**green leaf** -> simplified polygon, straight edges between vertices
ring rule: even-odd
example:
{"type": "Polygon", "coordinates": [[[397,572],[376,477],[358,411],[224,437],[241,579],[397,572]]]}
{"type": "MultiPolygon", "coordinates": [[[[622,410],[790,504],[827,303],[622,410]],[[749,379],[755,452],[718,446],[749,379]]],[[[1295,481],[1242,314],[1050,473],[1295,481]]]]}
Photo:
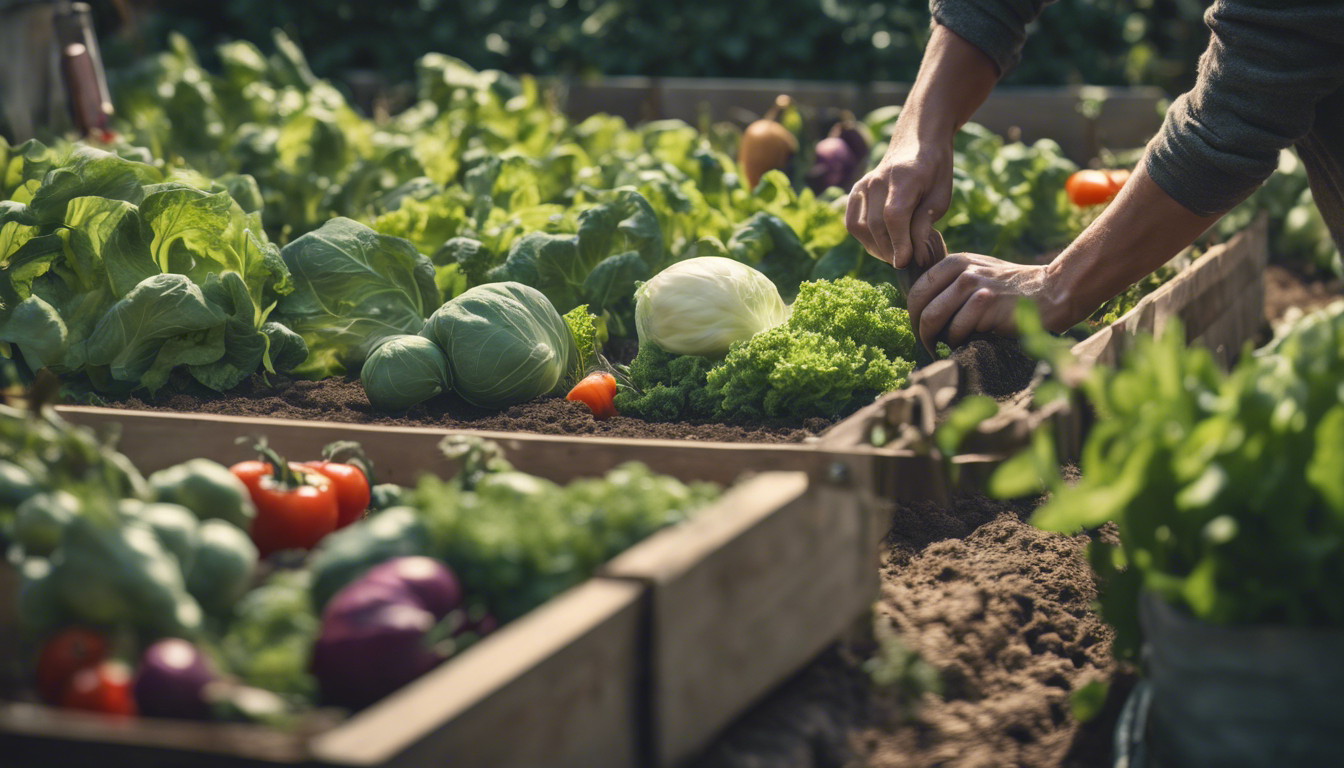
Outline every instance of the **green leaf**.
{"type": "Polygon", "coordinates": [[[938,427],[935,437],[939,450],[947,457],[956,455],[965,437],[975,430],[981,423],[997,414],[999,410],[997,402],[991,397],[980,395],[973,395],[963,398],[949,414],[943,424],[938,427]]]}
{"type": "Polygon", "coordinates": [[[163,271],[155,261],[149,248],[154,232],[141,216],[137,207],[124,201],[95,197],[81,197],[71,201],[67,209],[65,223],[74,230],[71,240],[77,254],[82,253],[80,246],[85,242],[94,259],[76,259],[76,266],[86,286],[100,281],[103,273],[116,296],[123,296],[144,280],[163,271]]]}
{"type": "Polygon", "coordinates": [[[64,359],[68,333],[65,323],[53,307],[38,296],[31,296],[16,306],[6,319],[0,323],[0,340],[16,345],[26,365],[34,371],[50,365],[60,373],[59,367],[64,359]]]}
{"type": "Polygon", "coordinates": [[[79,146],[72,153],[69,160],[48,173],[34,195],[30,207],[38,223],[43,226],[60,223],[65,219],[67,206],[74,198],[87,196],[108,198],[138,204],[143,198],[142,185],[160,180],[160,173],[151,166],[126,160],[114,154],[85,146],[79,146]]]}
{"type": "Polygon", "coordinates": [[[1306,471],[1307,480],[1319,494],[1340,525],[1344,525],[1344,405],[1337,405],[1329,410],[1321,419],[1315,431],[1315,449],[1306,471]]]}
{"type": "Polygon", "coordinates": [[[262,366],[268,352],[269,338],[257,328],[258,312],[252,301],[246,285],[238,273],[230,271],[219,274],[210,274],[202,287],[202,292],[207,301],[220,308],[227,316],[220,341],[222,349],[212,357],[201,355],[207,359],[192,363],[189,372],[201,384],[221,392],[234,388],[262,366]]]}
{"type": "Polygon", "coordinates": [[[1075,720],[1080,723],[1089,722],[1101,714],[1103,710],[1109,693],[1110,685],[1109,680],[1092,680],[1073,691],[1069,698],[1070,707],[1075,720]]]}
{"type": "Polygon", "coordinates": [[[318,229],[286,245],[281,254],[295,281],[295,291],[280,300],[275,318],[302,336],[310,352],[309,360],[295,370],[304,375],[319,377],[337,375],[359,367],[377,341],[387,336],[420,332],[427,316],[440,306],[433,265],[406,240],[381,234],[347,218],[334,218],[318,229]]]}
{"type": "Polygon", "coordinates": [[[609,257],[598,263],[584,280],[580,294],[582,302],[587,304],[597,313],[614,306],[621,300],[629,300],[633,295],[637,282],[651,277],[649,267],[637,251],[626,251],[609,257]]]}
{"type": "MultiPolygon", "coordinates": [[[[108,365],[114,379],[135,383],[154,365],[160,349],[168,339],[212,329],[222,325],[226,319],[224,312],[206,300],[200,288],[183,275],[164,274],[148,278],[115,304],[99,322],[90,337],[83,342],[85,360],[91,365],[108,365]]],[[[189,354],[175,346],[170,352],[169,358],[189,354]]],[[[210,350],[217,357],[223,352],[222,345],[210,350]]],[[[199,356],[189,355],[199,362],[199,356]]]]}
{"type": "Polygon", "coordinates": [[[57,260],[65,254],[68,230],[59,230],[52,234],[34,237],[26,241],[11,257],[1,264],[0,277],[20,300],[25,299],[32,294],[33,281],[47,272],[57,260]]]}

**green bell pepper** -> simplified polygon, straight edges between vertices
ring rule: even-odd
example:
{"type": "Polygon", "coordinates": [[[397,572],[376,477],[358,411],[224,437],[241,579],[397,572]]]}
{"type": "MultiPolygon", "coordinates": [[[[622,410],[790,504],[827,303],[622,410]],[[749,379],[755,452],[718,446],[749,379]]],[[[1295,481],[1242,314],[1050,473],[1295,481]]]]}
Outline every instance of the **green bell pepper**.
{"type": "Polygon", "coordinates": [[[199,526],[199,541],[193,562],[187,573],[186,589],[209,615],[228,615],[236,603],[246,592],[253,577],[258,559],[258,551],[248,535],[232,524],[223,520],[207,520],[199,526]]]}
{"type": "Polygon", "coordinates": [[[428,554],[430,547],[430,536],[415,510],[409,507],[395,507],[375,514],[326,537],[312,555],[310,566],[313,576],[311,589],[312,605],[319,615],[327,602],[336,592],[374,566],[396,557],[428,554]]]}
{"type": "Polygon", "coordinates": [[[200,520],[213,519],[224,520],[245,531],[249,530],[256,513],[247,489],[238,478],[222,465],[207,459],[197,458],[152,474],[148,481],[156,501],[179,504],[191,510],[200,520]]]}

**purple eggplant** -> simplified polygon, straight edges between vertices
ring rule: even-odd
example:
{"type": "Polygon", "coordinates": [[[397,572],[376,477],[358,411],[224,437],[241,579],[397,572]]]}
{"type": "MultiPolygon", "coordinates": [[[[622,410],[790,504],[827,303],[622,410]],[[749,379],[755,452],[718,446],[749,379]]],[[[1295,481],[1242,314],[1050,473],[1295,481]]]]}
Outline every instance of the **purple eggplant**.
{"type": "Polygon", "coordinates": [[[853,115],[845,113],[840,121],[832,126],[827,137],[818,142],[815,149],[815,160],[806,177],[808,185],[817,195],[833,185],[847,192],[866,168],[869,151],[869,143],[864,126],[854,120],[853,115]]]}
{"type": "Polygon", "coordinates": [[[829,187],[839,187],[848,191],[852,176],[857,165],[857,159],[843,140],[837,137],[828,137],[820,141],[816,147],[814,164],[807,174],[808,185],[815,193],[819,194],[829,187]]]}
{"type": "Polygon", "coordinates": [[[456,576],[443,563],[425,557],[403,557],[377,566],[339,591],[328,603],[323,613],[321,631],[313,649],[311,667],[327,703],[352,708],[367,706],[423,675],[444,660],[451,651],[435,641],[434,627],[462,603],[462,591],[456,576]]]}
{"type": "Polygon", "coordinates": [[[210,715],[211,706],[206,694],[207,687],[217,679],[217,675],[204,655],[191,643],[181,639],[172,638],[157,641],[144,652],[136,672],[133,690],[136,703],[141,714],[152,717],[204,719],[210,715]]]}

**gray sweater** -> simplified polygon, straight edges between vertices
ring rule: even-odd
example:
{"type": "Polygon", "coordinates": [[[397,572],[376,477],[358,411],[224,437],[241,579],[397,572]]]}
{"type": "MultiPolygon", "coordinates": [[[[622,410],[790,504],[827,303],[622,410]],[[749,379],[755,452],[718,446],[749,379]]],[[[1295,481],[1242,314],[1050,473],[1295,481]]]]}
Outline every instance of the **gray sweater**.
{"type": "MultiPolygon", "coordinates": [[[[1299,0],[1216,0],[1204,15],[1211,32],[1210,45],[1200,59],[1196,86],[1171,104],[1160,132],[1150,144],[1144,161],[1147,172],[1160,187],[1191,212],[1206,216],[1227,210],[1251,194],[1276,168],[1279,150],[1295,145],[1307,170],[1313,195],[1338,245],[1344,250],[1344,2],[1310,2],[1299,0]]],[[[1019,60],[1028,25],[1052,0],[931,0],[930,7],[936,20],[989,55],[1004,73],[1019,60]]]]}

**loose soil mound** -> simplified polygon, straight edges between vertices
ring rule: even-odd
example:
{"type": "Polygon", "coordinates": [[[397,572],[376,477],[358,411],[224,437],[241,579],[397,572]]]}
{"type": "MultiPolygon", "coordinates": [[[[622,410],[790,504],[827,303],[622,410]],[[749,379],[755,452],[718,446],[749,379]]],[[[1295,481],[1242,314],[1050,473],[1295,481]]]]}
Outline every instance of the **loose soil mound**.
{"type": "Polygon", "coordinates": [[[1020,392],[1030,384],[1037,362],[1021,349],[1016,339],[984,334],[952,351],[951,357],[959,363],[966,378],[966,390],[968,394],[980,394],[1002,399],[1010,397],[1020,392]]]}
{"type": "Polygon", "coordinates": [[[652,423],[620,416],[602,422],[594,420],[586,405],[557,398],[547,398],[525,403],[500,412],[477,408],[455,397],[439,398],[399,414],[387,414],[371,407],[359,381],[339,379],[317,381],[277,380],[270,386],[256,376],[228,394],[201,389],[158,396],[131,397],[111,403],[120,408],[259,417],[318,420],[351,423],[433,427],[562,435],[592,435],[617,437],[684,439],[731,442],[800,442],[827,429],[835,420],[813,419],[800,426],[781,424],[734,425],[697,422],[652,423]]]}
{"type": "Polygon", "coordinates": [[[1102,717],[1084,726],[1075,721],[1068,704],[1069,692],[1090,680],[1107,678],[1116,671],[1108,653],[1109,631],[1089,607],[1097,592],[1082,552],[1087,539],[1043,532],[1024,522],[1035,503],[1006,503],[969,495],[944,508],[926,504],[898,509],[884,548],[881,597],[873,619],[895,630],[907,647],[942,673],[945,697],[926,694],[912,711],[900,690],[873,687],[857,663],[873,651],[866,643],[834,648],[733,727],[699,763],[704,766],[828,768],[954,766],[1100,766],[1108,764],[1110,736],[1129,679],[1122,676],[1114,688],[1112,705],[1102,717]]]}

